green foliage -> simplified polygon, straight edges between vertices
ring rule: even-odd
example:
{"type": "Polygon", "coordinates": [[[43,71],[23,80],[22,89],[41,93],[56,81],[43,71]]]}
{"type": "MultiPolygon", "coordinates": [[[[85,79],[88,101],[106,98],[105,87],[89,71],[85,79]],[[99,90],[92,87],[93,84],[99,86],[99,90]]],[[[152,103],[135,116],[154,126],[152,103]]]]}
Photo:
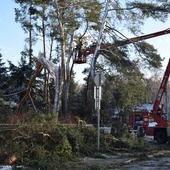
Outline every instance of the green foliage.
{"type": "Polygon", "coordinates": [[[83,139],[83,135],[82,137],[81,135],[78,130],[77,132],[76,129],[77,128],[68,128],[66,134],[68,140],[71,146],[73,154],[74,153],[75,154],[79,153],[80,149],[80,143],[83,139]]]}
{"type": "Polygon", "coordinates": [[[107,81],[106,79],[105,85],[103,89],[103,98],[106,99],[102,102],[106,103],[108,109],[120,109],[123,111],[125,111],[132,108],[137,105],[144,102],[145,96],[145,85],[143,79],[143,75],[139,73],[134,71],[131,72],[124,72],[124,74],[115,76],[108,76],[107,81]],[[107,104],[111,103],[110,104],[110,105],[107,104]]]}
{"type": "Polygon", "coordinates": [[[134,135],[131,139],[130,145],[130,149],[131,151],[135,151],[136,153],[136,151],[143,152],[147,151],[149,149],[147,143],[144,138],[138,138],[135,136],[134,135]]]}
{"type": "Polygon", "coordinates": [[[27,87],[29,80],[33,71],[33,69],[27,64],[26,59],[25,57],[21,57],[21,62],[20,60],[19,66],[14,65],[13,63],[9,61],[9,73],[10,79],[8,79],[8,91],[6,92],[7,94],[14,93],[15,93],[15,95],[11,95],[10,98],[11,101],[12,99],[16,102],[20,101],[25,94],[24,91],[27,87]]]}
{"type": "MultiPolygon", "coordinates": [[[[9,156],[14,154],[17,158],[17,164],[23,164],[28,166],[39,167],[43,169],[49,169],[53,167],[59,168],[68,161],[67,160],[72,158],[72,156],[78,156],[82,154],[86,154],[90,155],[95,153],[93,152],[96,151],[96,128],[89,128],[91,129],[85,127],[81,129],[77,129],[77,127],[64,126],[60,124],[55,121],[44,118],[41,123],[35,119],[29,123],[25,124],[20,124],[16,129],[12,131],[2,132],[1,135],[6,144],[4,149],[6,150],[9,156]]],[[[0,155],[3,156],[3,152],[1,152],[0,155]]]]}
{"type": "Polygon", "coordinates": [[[81,133],[85,135],[83,135],[83,140],[81,144],[80,151],[82,153],[86,155],[93,155],[94,153],[97,149],[97,132],[95,128],[93,127],[84,127],[83,129],[82,127],[81,133]]]}
{"type": "MultiPolygon", "coordinates": [[[[82,156],[91,156],[95,157],[98,155],[97,144],[97,129],[93,127],[87,127],[77,128],[76,126],[62,125],[53,120],[45,117],[42,121],[44,123],[36,122],[34,119],[32,122],[25,124],[18,124],[16,129],[6,131],[0,131],[0,139],[1,145],[3,141],[3,148],[0,149],[0,163],[4,163],[2,158],[6,155],[6,159],[12,155],[16,155],[17,160],[14,165],[22,165],[29,166],[46,170],[54,169],[54,167],[58,169],[62,169],[63,167],[67,167],[71,166],[70,162],[75,158],[74,161],[82,156]]],[[[135,138],[126,134],[125,129],[118,138],[116,138],[110,134],[100,134],[100,153],[113,153],[118,149],[122,150],[141,151],[146,150],[146,144],[144,140],[135,138]]],[[[72,166],[77,167],[73,165],[72,166]]]]}
{"type": "Polygon", "coordinates": [[[17,131],[8,134],[9,139],[8,144],[6,149],[9,151],[9,155],[15,153],[15,154],[17,158],[17,163],[20,164],[25,164],[31,166],[41,167],[43,169],[49,169],[53,167],[51,166],[56,167],[56,168],[62,164],[63,159],[66,161],[68,157],[72,156],[71,146],[68,141],[67,137],[65,134],[66,128],[62,126],[57,126],[57,125],[50,129],[51,128],[48,127],[52,125],[29,124],[31,125],[21,125],[21,127],[18,127],[17,131]],[[47,133],[41,131],[43,130],[47,132],[47,133]],[[55,160],[54,163],[50,161],[55,160]],[[60,165],[57,163],[60,162],[60,165]]]}
{"type": "Polygon", "coordinates": [[[130,3],[130,6],[134,8],[140,9],[143,15],[148,18],[150,17],[156,20],[159,20],[165,22],[167,20],[170,10],[169,6],[170,7],[168,3],[164,2],[161,3],[159,0],[158,2],[146,3],[141,2],[137,1],[139,2],[134,2],[130,3]]]}
{"type": "Polygon", "coordinates": [[[0,54],[0,80],[1,84],[0,85],[0,92],[3,93],[6,91],[7,85],[7,81],[9,77],[8,74],[7,67],[6,67],[4,62],[2,62],[2,57],[3,57],[1,53],[0,54]]]}
{"type": "Polygon", "coordinates": [[[145,42],[141,42],[136,44],[139,48],[139,50],[140,54],[145,56],[146,58],[145,62],[146,62],[146,65],[148,65],[147,63],[149,63],[149,67],[150,69],[150,65],[151,66],[155,68],[160,68],[162,64],[161,65],[162,58],[160,61],[160,57],[161,58],[159,54],[157,54],[157,50],[151,45],[145,42]]]}

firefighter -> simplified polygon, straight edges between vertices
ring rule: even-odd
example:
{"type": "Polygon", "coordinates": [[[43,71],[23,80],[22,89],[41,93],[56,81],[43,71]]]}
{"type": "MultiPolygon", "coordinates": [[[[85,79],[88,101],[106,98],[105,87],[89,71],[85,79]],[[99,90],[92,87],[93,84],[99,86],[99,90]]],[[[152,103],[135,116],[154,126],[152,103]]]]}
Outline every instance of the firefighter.
{"type": "Polygon", "coordinates": [[[144,136],[143,129],[143,121],[141,117],[142,116],[137,116],[136,119],[136,123],[135,121],[137,128],[137,137],[143,137],[144,136]]]}

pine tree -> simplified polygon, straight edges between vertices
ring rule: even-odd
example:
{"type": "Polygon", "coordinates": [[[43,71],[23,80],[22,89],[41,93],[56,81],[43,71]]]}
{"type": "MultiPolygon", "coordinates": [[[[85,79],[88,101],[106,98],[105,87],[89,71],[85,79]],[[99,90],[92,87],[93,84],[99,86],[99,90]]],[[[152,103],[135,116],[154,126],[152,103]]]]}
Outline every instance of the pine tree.
{"type": "Polygon", "coordinates": [[[11,100],[12,98],[16,101],[19,102],[23,96],[30,78],[33,70],[32,69],[28,64],[25,57],[23,56],[21,56],[21,59],[19,63],[19,66],[14,65],[11,61],[8,61],[9,67],[9,71],[8,90],[8,94],[15,94],[10,96],[11,100]]]}
{"type": "Polygon", "coordinates": [[[7,85],[7,81],[9,77],[8,76],[7,66],[6,68],[5,64],[2,60],[2,56],[3,57],[1,53],[0,54],[0,80],[1,84],[0,85],[0,90],[2,93],[6,93],[5,92],[7,85]]]}

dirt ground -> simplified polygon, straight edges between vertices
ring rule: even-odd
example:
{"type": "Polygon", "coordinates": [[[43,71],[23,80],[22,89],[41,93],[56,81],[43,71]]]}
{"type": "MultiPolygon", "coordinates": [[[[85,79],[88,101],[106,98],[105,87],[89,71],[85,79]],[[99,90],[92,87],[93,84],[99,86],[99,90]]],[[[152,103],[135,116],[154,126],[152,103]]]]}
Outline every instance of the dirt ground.
{"type": "Polygon", "coordinates": [[[102,155],[104,158],[97,159],[91,158],[88,157],[83,159],[83,162],[89,166],[93,167],[92,169],[100,170],[147,170],[165,170],[170,169],[170,144],[159,144],[151,138],[146,138],[148,145],[152,150],[152,152],[146,153],[137,152],[135,153],[118,153],[115,155],[102,155]]]}
{"type": "Polygon", "coordinates": [[[122,167],[116,169],[123,170],[136,170],[134,169],[143,170],[169,170],[170,168],[170,157],[165,157],[161,158],[155,158],[151,160],[138,162],[133,164],[126,165],[122,167]]]}

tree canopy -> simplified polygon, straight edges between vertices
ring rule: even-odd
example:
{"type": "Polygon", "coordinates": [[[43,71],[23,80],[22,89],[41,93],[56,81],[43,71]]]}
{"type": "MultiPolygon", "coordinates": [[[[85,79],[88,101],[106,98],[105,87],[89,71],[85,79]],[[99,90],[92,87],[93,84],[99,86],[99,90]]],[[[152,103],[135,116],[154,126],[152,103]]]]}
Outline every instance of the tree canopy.
{"type": "MultiPolygon", "coordinates": [[[[109,105],[106,103],[114,103],[112,107],[118,107],[121,109],[131,108],[145,101],[146,97],[146,93],[145,89],[146,81],[143,69],[157,68],[161,68],[163,59],[157,52],[154,46],[144,41],[142,41],[114,46],[117,42],[127,40],[129,34],[136,37],[142,34],[141,29],[147,19],[150,18],[164,22],[169,19],[169,4],[167,1],[157,0],[152,1],[148,0],[146,2],[129,0],[123,1],[119,0],[113,1],[107,1],[109,3],[108,9],[105,9],[107,2],[103,0],[29,0],[14,0],[20,6],[15,9],[15,21],[21,24],[22,29],[26,34],[25,45],[22,53],[20,65],[16,66],[9,62],[9,74],[6,73],[6,68],[1,65],[1,79],[5,79],[5,76],[10,76],[10,80],[8,83],[9,89],[9,93],[15,93],[19,102],[24,94],[32,74],[36,71],[36,63],[34,58],[39,56],[34,55],[34,48],[37,48],[36,44],[41,42],[42,48],[39,55],[47,60],[51,61],[61,68],[58,77],[59,89],[54,89],[54,81],[50,75],[49,71],[44,67],[39,78],[33,86],[30,99],[27,105],[31,103],[35,106],[41,101],[42,107],[40,110],[45,107],[49,112],[54,102],[54,92],[58,92],[59,97],[60,113],[66,115],[70,112],[78,112],[82,116],[84,112],[89,115],[94,112],[94,106],[92,105],[93,95],[93,89],[94,84],[90,76],[91,69],[86,70],[87,76],[85,85],[76,89],[74,79],[74,63],[71,59],[75,57],[74,51],[78,50],[79,43],[82,43],[82,49],[94,49],[100,44],[100,48],[97,52],[97,58],[95,61],[95,71],[102,71],[106,77],[106,83],[103,89],[107,98],[105,106],[109,105]],[[103,31],[100,31],[103,23],[103,31]],[[23,93],[18,93],[19,89],[23,93]],[[98,40],[99,35],[102,34],[98,40]],[[27,58],[29,59],[27,64],[27,58]]],[[[93,59],[94,51],[91,55],[93,59]]],[[[90,58],[89,54],[86,58],[90,58]]]]}

